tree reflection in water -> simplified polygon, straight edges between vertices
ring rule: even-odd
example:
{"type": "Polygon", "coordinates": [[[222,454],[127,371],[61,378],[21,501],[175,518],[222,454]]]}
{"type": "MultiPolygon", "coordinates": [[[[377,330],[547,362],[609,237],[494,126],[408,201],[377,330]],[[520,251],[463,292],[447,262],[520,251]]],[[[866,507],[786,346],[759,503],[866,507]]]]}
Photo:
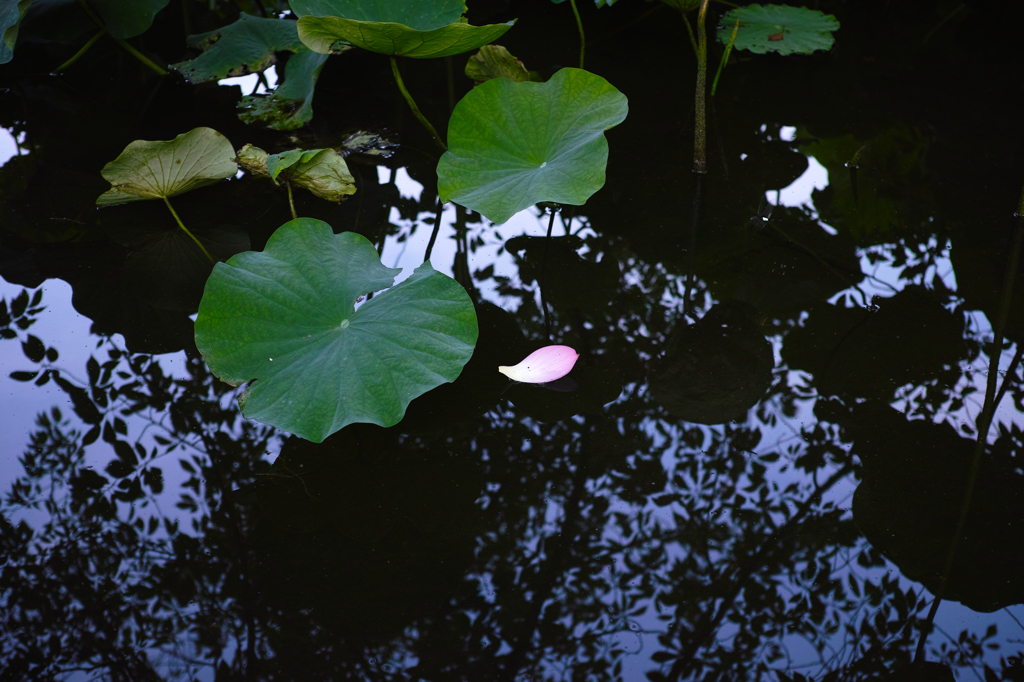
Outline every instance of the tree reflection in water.
{"type": "MultiPolygon", "coordinates": [[[[25,352],[24,368],[12,378],[62,396],[24,435],[8,434],[25,472],[3,486],[0,576],[2,679],[84,679],[681,680],[865,680],[959,673],[984,679],[1022,680],[1022,566],[1022,268],[1010,265],[1021,223],[1006,220],[1019,195],[1020,108],[1000,75],[1021,54],[979,41],[969,10],[944,23],[891,7],[885,20],[840,5],[839,49],[827,56],[729,63],[711,117],[705,226],[688,242],[690,179],[678,173],[691,92],[668,92],[658,65],[680,60],[678,26],[624,0],[611,9],[586,9],[589,65],[630,97],[630,118],[609,133],[608,184],[564,223],[586,226],[547,243],[526,237],[505,241],[477,215],[454,209],[454,276],[473,296],[481,329],[476,354],[459,379],[413,402],[404,421],[389,429],[351,424],[318,447],[239,417],[234,389],[213,379],[193,346],[191,319],[204,279],[167,253],[160,260],[176,277],[156,278],[146,243],[163,225],[144,205],[94,210],[98,170],[132,139],[166,139],[200,124],[275,149],[237,120],[227,91],[125,72],[130,89],[108,86],[118,47],[98,44],[79,71],[52,78],[46,44],[19,44],[0,115],[31,151],[0,168],[4,279],[32,290],[48,277],[71,283],[75,309],[92,320],[97,349],[85,367],[65,367],[30,325],[47,301],[9,296],[0,319],[5,353],[25,352]],[[571,393],[513,385],[494,370],[550,342],[580,351],[571,393]],[[829,172],[829,185],[803,207],[776,206],[759,230],[749,229],[761,196],[788,186],[809,167],[808,155],[829,172]],[[947,559],[976,452],[983,453],[956,555],[947,559]],[[989,389],[996,422],[976,449],[977,425],[989,389]],[[944,616],[956,601],[975,612],[966,626],[944,616]],[[506,251],[491,263],[479,256],[497,240],[506,251]],[[173,376],[156,353],[185,359],[173,376]],[[928,609],[944,594],[932,632],[928,609]]],[[[402,143],[349,156],[359,192],[340,207],[295,193],[296,212],[364,234],[379,247],[428,232],[436,207],[436,163],[424,134],[403,124],[404,101],[369,94],[390,71],[387,59],[353,53],[349,72],[326,66],[317,85],[317,119],[293,135],[306,147],[338,146],[358,126],[400,129],[402,143]],[[402,196],[394,179],[400,167],[424,186],[418,196],[402,196]]],[[[182,220],[198,229],[240,224],[257,250],[290,215],[286,198],[245,177],[175,198],[182,220]]],[[[567,62],[560,6],[536,3],[519,16],[534,32],[507,34],[509,50],[540,70],[567,62]]],[[[446,116],[447,74],[415,63],[407,71],[429,119],[446,116]]],[[[199,2],[194,21],[224,22],[199,2]]],[[[507,21],[502,8],[473,20],[507,21]]]]}

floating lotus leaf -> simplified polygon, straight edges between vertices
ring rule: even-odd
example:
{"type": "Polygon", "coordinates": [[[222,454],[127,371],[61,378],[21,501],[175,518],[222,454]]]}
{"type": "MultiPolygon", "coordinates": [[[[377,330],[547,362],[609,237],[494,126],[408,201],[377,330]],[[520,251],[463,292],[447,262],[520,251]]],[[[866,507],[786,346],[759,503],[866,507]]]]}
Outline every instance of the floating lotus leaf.
{"type": "Polygon", "coordinates": [[[275,63],[275,52],[286,50],[296,52],[307,50],[298,36],[296,22],[290,20],[258,18],[242,13],[237,21],[214,31],[190,36],[187,42],[190,47],[202,49],[203,53],[195,59],[170,65],[172,69],[179,71],[191,84],[261,72],[275,63]]]}
{"type": "Polygon", "coordinates": [[[357,297],[389,287],[400,270],[383,267],[372,243],[356,233],[334,234],[327,223],[302,217],[284,224],[269,240],[264,252],[245,252],[217,265],[207,284],[196,323],[196,343],[214,374],[232,385],[251,382],[239,400],[244,415],[318,442],[354,421],[390,426],[400,421],[410,401],[440,384],[455,380],[472,354],[479,333],[473,304],[465,290],[452,279],[434,271],[428,262],[418,267],[410,278],[354,310],[357,297]]]}
{"type": "Polygon", "coordinates": [[[810,54],[817,50],[830,50],[834,42],[833,32],[841,26],[835,16],[801,7],[782,5],[765,5],[753,4],[748,6],[731,10],[721,18],[717,36],[720,42],[728,44],[737,18],[740,22],[734,45],[735,49],[746,49],[759,54],[776,52],[782,55],[797,54],[810,54]]]}
{"type": "Polygon", "coordinates": [[[517,212],[543,200],[580,205],[603,186],[609,146],[603,132],[625,119],[628,109],[626,97],[601,77],[576,68],[563,68],[545,83],[514,82],[504,78],[493,79],[473,89],[457,104],[449,122],[448,139],[449,151],[443,155],[437,167],[439,192],[443,201],[452,201],[479,212],[495,223],[504,223],[517,212]]]}
{"type": "Polygon", "coordinates": [[[133,141],[117,158],[106,165],[100,173],[113,187],[96,199],[98,206],[114,205],[134,201],[172,197],[235,175],[237,168],[234,151],[229,141],[221,133],[209,128],[197,128],[170,141],[133,141]]]}
{"type": "Polygon", "coordinates": [[[343,157],[332,149],[290,150],[279,154],[271,155],[257,147],[249,144],[238,151],[238,161],[242,168],[255,174],[270,177],[277,185],[279,179],[307,189],[317,196],[330,201],[339,201],[356,191],[354,180],[343,157]]]}
{"type": "Polygon", "coordinates": [[[504,34],[515,22],[472,27],[461,18],[466,6],[462,0],[404,0],[400,2],[360,2],[356,0],[293,0],[291,9],[299,16],[298,31],[303,43],[316,52],[327,54],[336,49],[339,41],[374,52],[396,56],[430,58],[456,55],[486,45],[504,34]]]}

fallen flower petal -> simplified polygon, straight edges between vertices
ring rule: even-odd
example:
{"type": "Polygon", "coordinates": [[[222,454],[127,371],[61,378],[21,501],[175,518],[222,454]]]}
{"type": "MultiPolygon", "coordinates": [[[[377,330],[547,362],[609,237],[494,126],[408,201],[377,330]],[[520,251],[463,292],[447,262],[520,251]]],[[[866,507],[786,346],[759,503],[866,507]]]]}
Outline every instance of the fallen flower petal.
{"type": "Polygon", "coordinates": [[[514,366],[499,366],[498,371],[515,381],[525,383],[544,383],[554,381],[564,376],[570,372],[578,359],[579,355],[573,348],[561,345],[551,345],[540,349],[532,353],[521,362],[514,366]]]}

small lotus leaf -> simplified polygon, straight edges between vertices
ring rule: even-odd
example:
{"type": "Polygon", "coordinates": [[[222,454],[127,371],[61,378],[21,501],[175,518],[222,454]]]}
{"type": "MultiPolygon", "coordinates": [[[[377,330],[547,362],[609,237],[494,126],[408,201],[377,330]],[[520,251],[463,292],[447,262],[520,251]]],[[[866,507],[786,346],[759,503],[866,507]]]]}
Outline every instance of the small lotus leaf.
{"type": "Polygon", "coordinates": [[[456,55],[480,47],[500,38],[515,22],[478,26],[459,22],[431,31],[417,31],[397,23],[373,22],[360,22],[338,17],[303,17],[298,20],[300,37],[311,50],[322,53],[331,53],[338,41],[344,41],[366,50],[389,55],[419,58],[435,58],[456,55]]]}
{"type": "Polygon", "coordinates": [[[282,74],[279,66],[278,70],[281,77],[275,91],[269,95],[252,95],[241,98],[239,105],[243,110],[239,114],[239,119],[248,124],[260,122],[275,130],[292,130],[300,127],[311,119],[313,115],[312,104],[314,88],[324,63],[329,55],[312,52],[303,46],[288,61],[282,74]]]}
{"type": "Polygon", "coordinates": [[[194,59],[170,65],[172,69],[179,71],[190,83],[199,83],[261,72],[275,62],[275,52],[286,50],[297,52],[307,49],[299,39],[295,22],[290,20],[258,18],[241,13],[238,21],[211,32],[189,36],[188,43],[190,47],[202,49],[203,53],[194,59]]]}
{"type": "Polygon", "coordinates": [[[462,0],[404,0],[400,2],[359,2],[355,0],[295,0],[290,6],[299,17],[298,30],[301,40],[313,51],[326,54],[331,52],[340,40],[369,51],[396,56],[430,58],[456,55],[486,45],[504,34],[515,22],[472,27],[461,18],[466,6],[462,0]]]}
{"type": "Polygon", "coordinates": [[[277,185],[279,179],[306,188],[318,197],[331,201],[338,201],[356,192],[354,180],[343,157],[332,149],[290,150],[279,154],[269,155],[262,149],[249,144],[238,151],[238,162],[242,168],[257,175],[270,177],[277,185]]]}
{"type": "Polygon", "coordinates": [[[443,155],[437,167],[439,191],[442,201],[452,201],[479,212],[495,223],[503,223],[517,212],[543,200],[580,205],[604,185],[608,148],[603,132],[624,120],[628,112],[627,98],[604,79],[581,69],[563,68],[545,83],[514,82],[504,78],[493,79],[473,89],[457,104],[449,122],[448,137],[449,151],[443,155]]]}
{"type": "Polygon", "coordinates": [[[740,22],[734,45],[736,49],[746,49],[759,54],[776,52],[782,55],[797,54],[810,54],[817,50],[830,50],[834,42],[833,32],[841,26],[834,15],[826,15],[819,11],[783,5],[765,5],[753,4],[748,6],[731,10],[722,17],[717,34],[718,40],[724,44],[729,43],[736,20],[740,22]]]}
{"type": "Polygon", "coordinates": [[[530,75],[523,63],[510,54],[506,48],[498,45],[485,45],[475,54],[469,58],[465,68],[465,74],[478,85],[488,80],[501,77],[517,82],[523,82],[531,80],[530,75]]]}
{"type": "Polygon", "coordinates": [[[170,141],[149,141],[137,140],[129,144],[117,158],[106,165],[100,173],[113,187],[95,200],[98,206],[115,205],[133,201],[172,197],[235,175],[237,168],[231,143],[221,133],[209,128],[201,127],[180,135],[170,141]]]}
{"type": "Polygon", "coordinates": [[[239,401],[246,416],[318,442],[350,423],[361,422],[390,426],[400,421],[410,401],[437,386],[457,378],[474,351],[478,330],[473,304],[462,286],[423,263],[409,279],[353,309],[358,296],[389,287],[399,270],[383,267],[371,242],[353,232],[335,235],[327,223],[302,217],[285,224],[272,235],[263,253],[245,252],[217,265],[207,284],[196,323],[196,342],[214,374],[230,384],[251,382],[239,401]]]}
{"type": "Polygon", "coordinates": [[[90,0],[89,4],[103,20],[108,33],[115,38],[124,39],[134,37],[143,33],[152,25],[155,15],[167,5],[170,0],[90,0]]]}
{"type": "Polygon", "coordinates": [[[5,2],[0,10],[0,31],[3,35],[3,39],[0,43],[0,64],[7,63],[12,59],[21,21],[33,0],[20,0],[16,3],[12,2],[5,2]]]}

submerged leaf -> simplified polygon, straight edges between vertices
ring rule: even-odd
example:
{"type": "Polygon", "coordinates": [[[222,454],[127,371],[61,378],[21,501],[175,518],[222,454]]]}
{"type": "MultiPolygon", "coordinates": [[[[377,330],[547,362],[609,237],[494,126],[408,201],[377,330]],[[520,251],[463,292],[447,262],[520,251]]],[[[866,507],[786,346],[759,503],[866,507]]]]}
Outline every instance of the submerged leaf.
{"type": "Polygon", "coordinates": [[[563,377],[570,372],[578,359],[579,355],[573,348],[561,345],[550,345],[533,352],[522,361],[514,366],[499,366],[498,371],[513,380],[522,383],[545,383],[554,381],[563,377]]]}
{"type": "Polygon", "coordinates": [[[170,141],[149,141],[137,140],[129,144],[117,158],[105,165],[101,173],[113,187],[96,199],[96,204],[100,206],[114,205],[134,201],[172,197],[232,176],[237,172],[233,149],[226,137],[211,128],[197,128],[170,141]]]}
{"type": "Polygon", "coordinates": [[[729,43],[736,20],[740,21],[734,45],[736,49],[746,49],[758,54],[776,52],[782,55],[797,54],[810,54],[817,50],[830,50],[834,42],[833,32],[841,26],[835,16],[801,7],[782,5],[765,5],[753,4],[746,7],[733,9],[723,16],[717,34],[718,40],[724,44],[729,43]]]}
{"type": "Polygon", "coordinates": [[[355,0],[293,0],[291,8],[299,17],[298,30],[301,40],[313,51],[327,54],[336,49],[339,41],[351,44],[369,51],[396,56],[430,58],[456,55],[486,45],[504,34],[515,22],[473,27],[460,18],[466,7],[463,0],[410,0],[368,3],[355,0]]]}
{"type": "Polygon", "coordinates": [[[509,53],[507,49],[498,45],[485,45],[475,54],[468,59],[464,73],[478,85],[488,80],[496,78],[506,78],[515,82],[531,81],[530,74],[522,63],[509,53]]]}
{"type": "Polygon", "coordinates": [[[238,151],[238,163],[244,169],[255,174],[268,177],[279,185],[278,179],[306,188],[318,197],[331,201],[338,201],[356,192],[354,180],[343,157],[332,149],[292,150],[272,155],[257,147],[248,144],[238,151]]]}
{"type": "MultiPolygon", "coordinates": [[[[195,312],[203,293],[203,288],[214,265],[196,243],[180,229],[159,231],[144,242],[132,248],[125,261],[123,272],[126,284],[140,297],[160,309],[195,312]]],[[[230,225],[195,229],[194,235],[208,252],[218,260],[226,259],[250,248],[249,236],[243,229],[230,225]]]]}
{"type": "Polygon", "coordinates": [[[240,401],[244,415],[318,442],[354,421],[390,426],[400,421],[410,401],[437,386],[456,379],[473,352],[478,333],[473,304],[463,287],[424,262],[409,279],[353,309],[358,296],[389,287],[400,270],[383,267],[372,243],[352,232],[335,235],[327,223],[302,217],[285,224],[272,235],[263,253],[245,252],[217,265],[207,284],[196,322],[196,343],[215,375],[232,385],[250,382],[240,401]]]}
{"type": "Polygon", "coordinates": [[[189,36],[188,46],[204,50],[200,56],[192,60],[172,64],[169,68],[179,71],[192,84],[261,72],[273,64],[275,60],[275,52],[286,50],[297,52],[306,49],[298,35],[295,21],[280,19],[267,19],[241,14],[236,22],[211,32],[189,36]]]}
{"type": "Polygon", "coordinates": [[[627,98],[604,79],[581,69],[563,68],[545,83],[513,82],[505,78],[493,79],[473,89],[457,104],[449,122],[448,149],[437,166],[439,191],[442,201],[451,201],[479,212],[495,223],[504,223],[517,212],[543,200],[580,205],[603,186],[609,146],[603,132],[624,120],[628,112],[627,98]]]}

